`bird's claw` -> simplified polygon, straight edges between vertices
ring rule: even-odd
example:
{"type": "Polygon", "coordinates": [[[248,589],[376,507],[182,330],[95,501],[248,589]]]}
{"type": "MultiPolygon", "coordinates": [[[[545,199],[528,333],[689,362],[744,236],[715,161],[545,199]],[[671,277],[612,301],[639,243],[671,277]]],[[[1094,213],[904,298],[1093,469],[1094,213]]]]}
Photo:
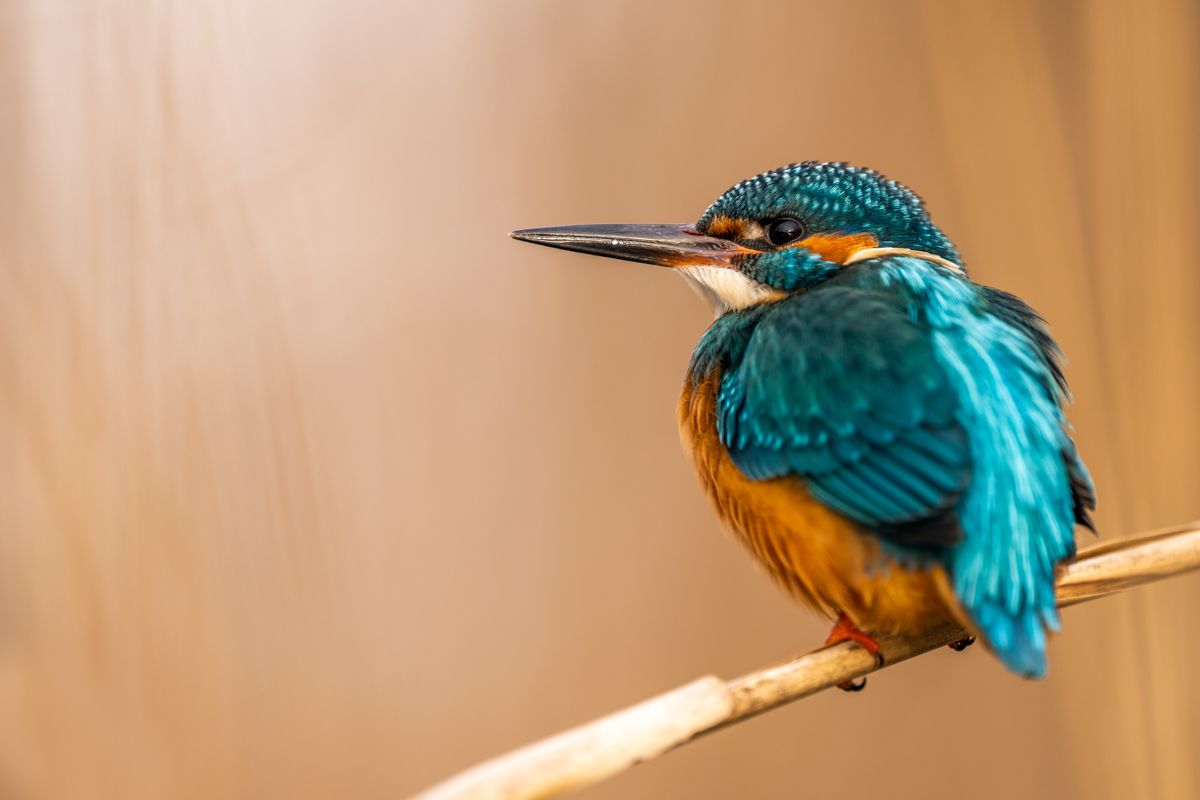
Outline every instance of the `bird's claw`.
{"type": "Polygon", "coordinates": [[[976,642],[976,636],[968,636],[949,644],[948,647],[957,652],[961,652],[976,642]]]}
{"type": "MultiPolygon", "coordinates": [[[[848,641],[854,642],[867,651],[874,657],[876,670],[884,665],[884,659],[877,640],[857,627],[846,614],[841,613],[833,629],[825,642],[826,646],[848,641]]],[[[866,676],[838,683],[838,688],[847,692],[858,692],[866,687],[866,676]]]]}

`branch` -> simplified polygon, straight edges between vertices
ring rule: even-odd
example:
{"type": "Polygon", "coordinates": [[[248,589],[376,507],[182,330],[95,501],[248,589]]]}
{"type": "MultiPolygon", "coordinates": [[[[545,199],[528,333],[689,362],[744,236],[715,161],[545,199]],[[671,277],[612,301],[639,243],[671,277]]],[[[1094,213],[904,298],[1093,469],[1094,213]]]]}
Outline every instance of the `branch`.
{"type": "MultiPolygon", "coordinates": [[[[711,675],[610,715],[524,747],[478,765],[418,795],[414,800],[517,800],[549,797],[595,784],[708,733],[877,670],[874,657],[854,643],[845,641],[726,682],[711,675]]],[[[1200,526],[1199,522],[1178,528],[1099,546],[1084,552],[1061,569],[1057,584],[1059,607],[1073,605],[1200,568],[1200,526]]],[[[968,633],[953,623],[916,638],[888,637],[880,641],[886,667],[962,639],[968,633]]]]}

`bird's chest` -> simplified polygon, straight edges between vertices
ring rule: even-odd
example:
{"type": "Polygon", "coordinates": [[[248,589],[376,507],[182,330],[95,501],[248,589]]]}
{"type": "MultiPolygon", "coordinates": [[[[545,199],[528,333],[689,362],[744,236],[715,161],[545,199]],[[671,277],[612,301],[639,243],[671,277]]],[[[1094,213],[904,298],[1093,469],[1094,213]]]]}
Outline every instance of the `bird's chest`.
{"type": "Polygon", "coordinates": [[[687,378],[678,407],[681,437],[691,456],[700,482],[720,517],[776,581],[802,602],[832,617],[843,610],[861,627],[882,632],[908,631],[944,617],[944,603],[936,575],[926,570],[908,570],[887,560],[876,540],[853,522],[816,501],[798,479],[788,477],[753,481],[738,469],[718,437],[716,423],[716,394],[721,378],[716,370],[697,383],[687,378]]]}

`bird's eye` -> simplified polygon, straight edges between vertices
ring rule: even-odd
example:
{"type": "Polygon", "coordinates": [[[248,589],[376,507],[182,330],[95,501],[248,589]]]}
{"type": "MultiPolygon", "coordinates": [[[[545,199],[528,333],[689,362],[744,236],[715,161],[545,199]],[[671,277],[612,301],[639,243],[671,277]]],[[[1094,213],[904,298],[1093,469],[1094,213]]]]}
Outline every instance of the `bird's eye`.
{"type": "Polygon", "coordinates": [[[771,221],[767,227],[767,237],[772,244],[779,246],[785,245],[798,239],[803,235],[804,231],[802,224],[797,220],[792,218],[782,218],[771,221]]]}

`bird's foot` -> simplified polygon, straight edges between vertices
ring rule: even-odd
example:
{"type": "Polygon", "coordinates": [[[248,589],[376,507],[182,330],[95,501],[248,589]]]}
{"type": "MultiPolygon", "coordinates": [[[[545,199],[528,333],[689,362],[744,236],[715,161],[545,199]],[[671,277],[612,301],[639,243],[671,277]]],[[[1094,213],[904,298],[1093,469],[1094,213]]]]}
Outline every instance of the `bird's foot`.
{"type": "MultiPolygon", "coordinates": [[[[876,661],[876,666],[881,667],[884,662],[878,641],[857,627],[848,617],[845,613],[841,613],[825,642],[825,647],[847,641],[855,642],[873,655],[876,661]]],[[[866,685],[866,678],[862,677],[855,680],[851,680],[838,684],[838,688],[848,692],[854,692],[861,691],[866,685]]]]}
{"type": "Polygon", "coordinates": [[[961,652],[976,642],[976,636],[968,636],[964,638],[951,643],[947,646],[949,647],[957,652],[961,652]]]}

